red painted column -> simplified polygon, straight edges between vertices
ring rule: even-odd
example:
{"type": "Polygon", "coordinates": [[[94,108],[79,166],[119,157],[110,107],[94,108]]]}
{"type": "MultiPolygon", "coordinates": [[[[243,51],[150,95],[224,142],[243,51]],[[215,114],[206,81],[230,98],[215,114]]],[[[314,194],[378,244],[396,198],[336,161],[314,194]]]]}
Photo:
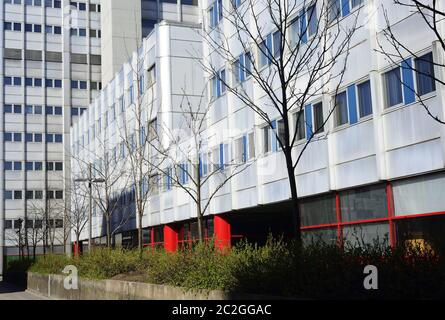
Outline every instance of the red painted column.
{"type": "Polygon", "coordinates": [[[221,249],[230,248],[231,244],[231,228],[230,224],[226,218],[221,216],[214,216],[214,223],[215,243],[215,247],[221,249]]]}
{"type": "Polygon", "coordinates": [[[74,257],[78,256],[79,254],[79,245],[75,240],[74,245],[74,251],[73,249],[74,253],[74,257]]]}
{"type": "Polygon", "coordinates": [[[177,250],[178,246],[178,233],[177,228],[174,227],[176,226],[169,225],[165,225],[163,230],[164,234],[164,247],[165,251],[170,252],[174,252],[177,250]]]}

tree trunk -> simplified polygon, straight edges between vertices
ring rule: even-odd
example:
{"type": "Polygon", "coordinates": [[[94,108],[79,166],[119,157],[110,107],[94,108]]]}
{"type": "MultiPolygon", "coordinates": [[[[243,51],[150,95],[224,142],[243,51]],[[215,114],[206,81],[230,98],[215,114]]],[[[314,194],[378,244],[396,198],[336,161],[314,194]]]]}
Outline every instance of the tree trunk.
{"type": "Polygon", "coordinates": [[[142,258],[143,248],[142,229],[142,217],[143,219],[142,210],[142,206],[139,202],[142,200],[140,199],[139,198],[138,205],[138,241],[139,257],[142,258]]]}
{"type": "Polygon", "coordinates": [[[200,166],[200,160],[198,160],[198,164],[195,168],[195,172],[197,172],[197,199],[196,204],[197,212],[198,232],[199,241],[201,244],[204,240],[203,216],[203,214],[201,211],[201,187],[200,166]]]}
{"type": "Polygon", "coordinates": [[[110,218],[108,214],[106,214],[106,244],[107,248],[110,248],[111,240],[111,231],[110,218]]]}
{"type": "Polygon", "coordinates": [[[291,194],[291,211],[292,215],[293,231],[294,237],[298,244],[301,245],[301,218],[299,204],[297,188],[296,183],[295,173],[294,173],[292,157],[288,152],[285,152],[286,164],[288,173],[289,183],[291,194]]]}

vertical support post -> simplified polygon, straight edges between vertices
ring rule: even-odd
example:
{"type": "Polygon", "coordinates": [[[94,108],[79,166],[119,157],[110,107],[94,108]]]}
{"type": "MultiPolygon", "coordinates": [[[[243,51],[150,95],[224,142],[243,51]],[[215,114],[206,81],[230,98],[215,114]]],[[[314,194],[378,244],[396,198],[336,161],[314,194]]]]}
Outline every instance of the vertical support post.
{"type": "Polygon", "coordinates": [[[177,250],[178,246],[178,240],[179,234],[178,229],[171,225],[165,225],[163,230],[164,234],[164,247],[165,251],[170,252],[174,252],[177,250]]]}
{"type": "Polygon", "coordinates": [[[214,217],[214,221],[215,243],[215,247],[221,249],[223,249],[230,248],[231,244],[231,226],[227,219],[224,217],[219,215],[219,216],[215,215],[214,217]]]}

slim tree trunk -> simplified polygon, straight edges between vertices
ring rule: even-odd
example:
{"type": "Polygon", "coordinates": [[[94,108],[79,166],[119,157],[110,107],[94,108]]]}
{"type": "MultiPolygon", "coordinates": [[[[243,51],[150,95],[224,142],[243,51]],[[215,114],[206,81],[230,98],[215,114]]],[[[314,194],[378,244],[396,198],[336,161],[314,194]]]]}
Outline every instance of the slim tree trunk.
{"type": "Polygon", "coordinates": [[[289,183],[291,194],[291,211],[292,215],[293,231],[294,237],[298,244],[301,244],[301,219],[298,199],[298,195],[296,183],[295,173],[293,167],[293,163],[291,154],[289,154],[290,150],[289,152],[285,152],[286,164],[288,173],[289,183]]]}
{"type": "Polygon", "coordinates": [[[111,231],[110,218],[108,214],[106,214],[106,245],[109,249],[111,242],[111,231]]]}
{"type": "Polygon", "coordinates": [[[139,202],[143,200],[139,198],[138,203],[138,225],[138,244],[139,254],[140,258],[142,258],[143,248],[142,229],[142,217],[143,219],[142,210],[142,206],[139,202]]]}
{"type": "MultiPolygon", "coordinates": [[[[197,217],[199,238],[199,242],[202,243],[204,240],[203,215],[201,205],[201,186],[200,165],[200,161],[199,159],[198,163],[195,168],[195,172],[197,173],[197,199],[196,203],[197,213],[197,217]]],[[[198,160],[199,158],[199,154],[198,156],[198,160]]]]}

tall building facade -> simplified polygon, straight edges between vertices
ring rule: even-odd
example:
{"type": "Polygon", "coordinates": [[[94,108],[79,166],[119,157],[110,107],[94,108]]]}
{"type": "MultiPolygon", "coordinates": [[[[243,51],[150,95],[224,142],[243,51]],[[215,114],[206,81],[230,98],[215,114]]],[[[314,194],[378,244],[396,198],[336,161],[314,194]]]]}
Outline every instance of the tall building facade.
{"type": "Polygon", "coordinates": [[[103,60],[102,61],[103,70],[102,81],[105,84],[112,80],[125,62],[127,62],[132,53],[140,47],[143,39],[148,36],[156,24],[163,20],[169,21],[190,22],[192,23],[198,20],[199,12],[196,0],[179,1],[175,0],[131,0],[127,1],[113,0],[102,1],[102,6],[101,25],[103,26],[102,43],[103,60]]]}
{"type": "Polygon", "coordinates": [[[101,31],[100,18],[101,6],[99,0],[84,1],[52,0],[6,0],[1,2],[0,15],[0,41],[2,48],[0,55],[0,244],[0,277],[4,263],[4,256],[12,257],[22,254],[40,254],[45,251],[63,252],[63,244],[70,241],[64,225],[64,213],[70,202],[68,194],[71,173],[69,148],[64,147],[70,145],[70,126],[83,112],[101,89],[101,31]],[[52,230],[42,237],[42,230],[46,228],[52,230]]]}
{"type": "MultiPolygon", "coordinates": [[[[432,61],[441,61],[443,57],[433,34],[417,15],[404,8],[382,0],[344,1],[332,0],[328,4],[339,10],[334,15],[341,25],[348,26],[357,18],[363,27],[355,34],[342,84],[337,88],[325,90],[297,112],[305,112],[295,152],[299,152],[316,128],[329,116],[334,101],[341,101],[339,109],[327,121],[315,139],[311,140],[296,170],[304,241],[320,239],[331,244],[343,239],[355,244],[379,241],[394,246],[400,243],[444,248],[445,200],[441,193],[445,184],[445,127],[432,119],[418,100],[421,96],[433,114],[443,118],[445,93],[442,86],[404,66],[415,65],[442,79],[444,70],[433,67],[432,61]],[[400,61],[390,61],[378,52],[382,46],[389,51],[383,32],[389,22],[394,31],[421,59],[415,59],[407,53],[400,61]],[[388,10],[387,22],[383,10],[388,10]]],[[[199,22],[209,30],[201,40],[193,38],[188,26],[177,27],[178,33],[166,32],[175,28],[160,24],[155,27],[156,32],[144,40],[144,46],[133,57],[141,53],[151,62],[143,66],[144,77],[151,79],[150,85],[140,88],[145,92],[148,88],[158,94],[155,99],[157,123],[174,132],[178,127],[173,115],[182,113],[175,108],[180,105],[181,89],[187,88],[186,96],[200,97],[199,88],[204,86],[206,99],[211,107],[206,119],[205,133],[207,150],[203,156],[203,167],[196,173],[206,178],[211,167],[229,173],[234,160],[245,169],[217,190],[205,214],[205,230],[208,237],[214,236],[227,246],[241,238],[263,241],[269,232],[292,234],[292,221],[288,180],[284,158],[278,146],[274,130],[279,129],[281,119],[278,113],[270,111],[269,116],[276,125],[273,131],[256,112],[234,97],[214,75],[203,72],[196,61],[211,61],[218,74],[231,84],[238,82],[258,102],[265,97],[252,77],[240,74],[236,59],[232,61],[221,59],[211,44],[221,41],[237,42],[229,23],[218,13],[231,4],[224,0],[201,2],[199,22]],[[164,63],[175,58],[175,50],[190,63],[164,63]],[[181,40],[201,46],[202,50],[185,50],[181,40]]],[[[167,250],[175,250],[179,243],[197,238],[196,205],[187,192],[172,183],[172,172],[167,161],[165,168],[149,183],[152,193],[143,216],[144,240],[146,245],[162,244],[167,250]]],[[[114,84],[119,83],[119,89],[106,88],[72,129],[72,153],[93,163],[103,161],[100,152],[96,152],[97,129],[91,127],[106,114],[117,112],[116,102],[124,119],[134,104],[132,97],[134,86],[127,75],[133,63],[132,59],[123,66],[124,73],[114,79],[114,84]]],[[[134,188],[127,185],[125,193],[116,189],[116,210],[134,215],[134,188]]],[[[244,46],[232,44],[232,56],[244,57],[248,54],[253,55],[258,68],[268,68],[258,48],[250,44],[244,46]]],[[[118,135],[111,147],[115,162],[125,167],[125,140],[118,135]]],[[[322,1],[310,2],[311,8],[303,8],[304,1],[298,1],[297,27],[311,21],[299,12],[319,12],[322,1]]],[[[98,213],[93,221],[95,242],[104,243],[103,217],[98,213]]],[[[130,223],[115,234],[122,239],[134,239],[136,223],[130,223]]],[[[191,186],[189,166],[185,160],[180,167],[180,184],[191,186]]],[[[275,40],[273,23],[264,21],[263,27],[271,33],[265,46],[272,48],[275,40]]],[[[203,194],[203,201],[211,195],[211,189],[217,184],[216,175],[206,180],[208,184],[203,194]]],[[[100,120],[102,130],[115,125],[100,120]]],[[[250,4],[240,1],[237,6],[242,7],[250,4]]],[[[246,21],[252,22],[252,17],[245,16],[246,21]]],[[[81,240],[89,238],[85,232],[81,240]]],[[[111,130],[100,134],[110,135],[111,130]]],[[[291,129],[296,131],[297,122],[291,129]]]]}

